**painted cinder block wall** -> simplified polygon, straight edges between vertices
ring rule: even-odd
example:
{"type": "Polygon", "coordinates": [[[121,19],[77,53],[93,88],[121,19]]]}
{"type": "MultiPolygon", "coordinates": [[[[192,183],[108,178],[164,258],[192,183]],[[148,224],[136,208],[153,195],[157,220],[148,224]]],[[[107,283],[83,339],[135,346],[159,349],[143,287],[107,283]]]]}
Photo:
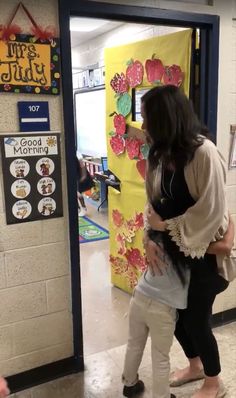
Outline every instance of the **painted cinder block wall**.
{"type": "MultiPolygon", "coordinates": [[[[17,101],[21,100],[30,101],[42,100],[49,102],[51,130],[61,132],[64,217],[60,218],[12,225],[6,225],[4,197],[3,192],[2,166],[0,178],[0,369],[2,375],[11,375],[65,358],[73,356],[72,324],[70,290],[70,276],[66,187],[64,145],[62,96],[42,95],[38,96],[34,95],[10,94],[0,93],[0,134],[19,131],[17,107],[17,101]]],[[[39,25],[43,26],[54,25],[59,32],[58,19],[58,7],[57,0],[25,0],[24,4],[32,14],[39,25]]],[[[0,24],[6,24],[19,0],[0,0],[0,24]]],[[[21,10],[14,21],[21,26],[27,34],[31,23],[21,10]]]]}
{"type": "MultiPolygon", "coordinates": [[[[58,96],[41,96],[37,99],[49,101],[51,124],[51,130],[62,132],[62,169],[63,185],[64,217],[53,220],[48,220],[8,226],[5,217],[5,206],[3,196],[2,170],[0,177],[0,365],[1,373],[5,375],[11,375],[71,356],[73,352],[72,325],[70,290],[70,276],[66,187],[62,101],[62,95],[58,96]]],[[[228,0],[224,3],[220,0],[211,1],[211,5],[203,5],[204,1],[199,2],[191,0],[185,2],[148,0],[119,0],[114,3],[156,7],[203,13],[216,14],[220,16],[220,50],[219,73],[218,124],[217,138],[218,146],[228,160],[230,140],[229,126],[236,123],[236,21],[236,0],[228,0]]],[[[17,100],[36,100],[34,95],[6,94],[0,93],[0,134],[18,132],[17,100]]],[[[58,28],[58,15],[57,0],[25,0],[24,3],[35,17],[38,23],[43,26],[54,25],[58,28]]],[[[225,293],[218,297],[215,306],[215,312],[221,311],[236,307],[236,281],[225,293]]],[[[236,221],[236,170],[228,172],[227,194],[231,211],[236,221]]],[[[6,24],[14,7],[18,4],[18,0],[0,0],[0,24],[6,24]]],[[[15,21],[27,30],[29,22],[23,14],[19,14],[15,21]]]]}

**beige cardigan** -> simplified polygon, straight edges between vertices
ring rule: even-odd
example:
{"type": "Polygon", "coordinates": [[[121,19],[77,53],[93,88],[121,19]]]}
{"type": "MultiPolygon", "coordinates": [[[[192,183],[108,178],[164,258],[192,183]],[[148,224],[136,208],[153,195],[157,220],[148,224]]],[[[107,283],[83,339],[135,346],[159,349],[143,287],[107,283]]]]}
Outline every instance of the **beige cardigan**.
{"type": "MultiPolygon", "coordinates": [[[[203,144],[196,150],[193,160],[184,168],[185,179],[190,193],[196,203],[186,211],[183,215],[167,220],[167,228],[173,241],[175,241],[181,251],[187,256],[201,258],[205,253],[210,243],[216,240],[220,240],[226,231],[228,226],[228,212],[225,192],[226,174],[225,161],[213,143],[209,140],[205,139],[203,144]]],[[[149,202],[160,197],[161,166],[152,173],[147,172],[146,186],[149,202]]],[[[222,261],[222,257],[217,259],[217,263],[222,261]]],[[[147,227],[146,221],[144,226],[147,227]]]]}

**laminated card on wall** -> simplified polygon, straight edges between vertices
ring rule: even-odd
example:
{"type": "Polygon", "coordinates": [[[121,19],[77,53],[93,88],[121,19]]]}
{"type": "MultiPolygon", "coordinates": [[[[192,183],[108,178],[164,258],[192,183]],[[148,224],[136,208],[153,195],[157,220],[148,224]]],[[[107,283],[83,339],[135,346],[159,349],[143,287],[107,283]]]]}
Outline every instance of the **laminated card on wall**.
{"type": "Polygon", "coordinates": [[[63,216],[62,201],[61,168],[60,143],[60,134],[51,133],[45,134],[6,135],[1,138],[2,162],[5,200],[6,216],[7,224],[12,224],[58,217],[63,216]]]}

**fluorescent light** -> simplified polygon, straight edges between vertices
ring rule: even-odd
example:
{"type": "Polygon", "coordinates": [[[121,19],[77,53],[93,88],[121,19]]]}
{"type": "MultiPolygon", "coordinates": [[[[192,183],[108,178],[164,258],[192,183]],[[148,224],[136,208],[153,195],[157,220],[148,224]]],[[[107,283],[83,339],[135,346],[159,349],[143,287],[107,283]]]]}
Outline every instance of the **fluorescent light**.
{"type": "Polygon", "coordinates": [[[91,32],[107,24],[109,21],[101,19],[81,18],[75,17],[70,19],[70,30],[74,32],[91,32]]]}

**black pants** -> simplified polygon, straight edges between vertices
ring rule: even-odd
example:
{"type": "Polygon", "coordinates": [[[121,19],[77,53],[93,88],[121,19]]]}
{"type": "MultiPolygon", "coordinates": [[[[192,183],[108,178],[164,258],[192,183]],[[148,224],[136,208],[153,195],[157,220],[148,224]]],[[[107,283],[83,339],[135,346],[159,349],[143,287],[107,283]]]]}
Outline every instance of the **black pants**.
{"type": "Polygon", "coordinates": [[[176,326],[175,335],[183,349],[188,359],[199,356],[203,364],[205,375],[212,377],[218,375],[221,371],[218,347],[214,336],[212,332],[211,324],[212,308],[216,295],[225,290],[228,286],[228,282],[219,275],[218,275],[214,256],[205,256],[204,260],[199,260],[198,264],[194,264],[191,273],[191,277],[188,298],[188,307],[184,310],[179,310],[179,317],[176,326]]]}

